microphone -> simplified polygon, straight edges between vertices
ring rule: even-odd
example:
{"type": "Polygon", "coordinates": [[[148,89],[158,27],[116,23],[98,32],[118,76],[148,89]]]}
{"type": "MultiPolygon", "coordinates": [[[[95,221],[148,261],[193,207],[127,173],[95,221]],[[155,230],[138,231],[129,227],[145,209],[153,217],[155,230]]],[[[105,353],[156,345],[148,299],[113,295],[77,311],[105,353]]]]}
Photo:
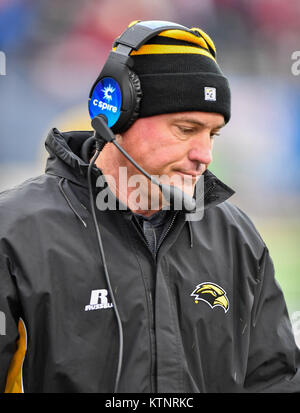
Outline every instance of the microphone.
{"type": "Polygon", "coordinates": [[[167,185],[160,182],[149,174],[138,164],[134,160],[117,142],[114,134],[108,126],[106,117],[103,115],[98,115],[92,119],[91,124],[95,131],[94,137],[98,140],[113,143],[124,156],[145,176],[153,183],[159,187],[164,197],[171,202],[172,205],[181,206],[183,211],[189,213],[195,211],[196,207],[196,200],[181,190],[177,187],[172,185],[167,185]]]}

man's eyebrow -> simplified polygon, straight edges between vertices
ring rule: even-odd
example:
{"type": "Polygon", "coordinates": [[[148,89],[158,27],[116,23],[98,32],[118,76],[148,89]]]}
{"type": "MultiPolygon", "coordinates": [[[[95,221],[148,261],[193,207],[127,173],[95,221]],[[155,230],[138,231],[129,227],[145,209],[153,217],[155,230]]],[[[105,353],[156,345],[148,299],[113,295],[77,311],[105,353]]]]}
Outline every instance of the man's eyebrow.
{"type": "MultiPolygon", "coordinates": [[[[186,117],[182,117],[182,118],[175,119],[175,121],[181,121],[194,124],[199,126],[206,127],[207,127],[207,124],[198,120],[191,118],[186,117]]],[[[223,122],[223,123],[214,127],[213,130],[218,129],[220,129],[225,126],[225,122],[223,122]]]]}

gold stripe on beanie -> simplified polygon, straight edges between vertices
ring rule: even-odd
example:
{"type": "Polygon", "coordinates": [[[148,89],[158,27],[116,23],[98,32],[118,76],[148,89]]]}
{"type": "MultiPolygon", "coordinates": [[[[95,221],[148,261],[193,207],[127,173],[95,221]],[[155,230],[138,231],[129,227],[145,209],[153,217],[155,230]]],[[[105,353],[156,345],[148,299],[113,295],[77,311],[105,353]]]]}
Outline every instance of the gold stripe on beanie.
{"type": "Polygon", "coordinates": [[[189,42],[194,43],[208,50],[209,50],[208,46],[206,42],[203,38],[199,37],[198,37],[194,34],[185,31],[179,30],[167,30],[162,32],[157,36],[162,36],[171,38],[179,40],[183,40],[189,42]]]}
{"type": "MultiPolygon", "coordinates": [[[[138,55],[164,54],[198,54],[203,55],[211,59],[215,62],[217,61],[215,59],[208,50],[201,49],[198,47],[187,46],[169,45],[159,45],[154,44],[150,45],[143,45],[136,51],[133,50],[130,54],[131,56],[138,55]]],[[[113,51],[117,50],[113,47],[113,51]]]]}
{"type": "Polygon", "coordinates": [[[136,51],[133,50],[129,55],[136,55],[159,54],[198,54],[203,55],[212,59],[215,63],[216,61],[215,59],[208,50],[201,49],[198,47],[187,46],[171,45],[158,45],[154,44],[152,45],[143,45],[136,51]]]}

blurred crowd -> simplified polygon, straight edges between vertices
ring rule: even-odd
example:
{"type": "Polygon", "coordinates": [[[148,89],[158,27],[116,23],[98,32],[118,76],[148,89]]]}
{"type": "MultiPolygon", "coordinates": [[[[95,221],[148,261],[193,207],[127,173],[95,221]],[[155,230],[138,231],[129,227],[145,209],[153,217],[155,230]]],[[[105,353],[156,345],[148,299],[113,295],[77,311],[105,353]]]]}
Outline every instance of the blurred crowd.
{"type": "Polygon", "coordinates": [[[153,0],[66,0],[62,2],[58,0],[0,0],[0,24],[1,30],[0,49],[17,56],[21,60],[44,60],[57,59],[60,55],[67,63],[73,62],[85,68],[95,65],[99,65],[110,48],[113,40],[127,26],[128,22],[138,19],[148,20],[153,19],[179,21],[182,25],[202,27],[211,34],[230,69],[239,71],[242,69],[251,74],[268,69],[273,73],[284,73],[283,51],[299,49],[300,27],[300,4],[298,0],[153,0]],[[266,62],[259,64],[260,58],[266,62]],[[231,66],[230,61],[236,64],[231,66]]]}
{"type": "MultiPolygon", "coordinates": [[[[232,120],[216,144],[213,170],[238,191],[243,201],[253,203],[254,208],[270,212],[278,196],[287,198],[284,208],[297,210],[299,206],[300,174],[298,167],[300,159],[300,123],[298,114],[300,107],[300,78],[291,73],[291,56],[294,50],[300,50],[300,4],[299,0],[75,0],[0,0],[0,50],[6,54],[6,76],[0,76],[0,171],[26,171],[25,165],[33,164],[43,168],[45,157],[43,143],[48,130],[54,126],[63,129],[91,129],[87,107],[88,93],[103,64],[115,38],[134,20],[169,20],[191,27],[200,27],[212,37],[217,47],[217,57],[221,67],[231,82],[233,101],[232,120]],[[255,192],[267,194],[266,199],[260,203],[252,199],[255,192]]],[[[0,189],[11,184],[3,181],[0,189]]],[[[12,172],[6,173],[5,180],[9,179],[12,172]]]]}

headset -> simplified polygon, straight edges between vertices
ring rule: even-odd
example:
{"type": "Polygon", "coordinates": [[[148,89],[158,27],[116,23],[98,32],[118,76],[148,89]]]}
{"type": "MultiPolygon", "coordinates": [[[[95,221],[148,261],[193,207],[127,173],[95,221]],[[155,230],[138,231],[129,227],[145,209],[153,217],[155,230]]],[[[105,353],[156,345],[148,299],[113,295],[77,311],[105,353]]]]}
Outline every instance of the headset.
{"type": "Polygon", "coordinates": [[[108,127],[115,133],[121,133],[128,129],[139,116],[139,110],[142,97],[141,83],[138,76],[133,70],[134,61],[130,55],[133,50],[137,51],[140,47],[153,37],[166,30],[180,30],[200,36],[195,31],[179,24],[165,21],[137,21],[132,23],[114,42],[113,47],[103,68],[97,79],[91,89],[89,97],[89,112],[92,119],[99,115],[103,115],[107,118],[108,127]]]}

